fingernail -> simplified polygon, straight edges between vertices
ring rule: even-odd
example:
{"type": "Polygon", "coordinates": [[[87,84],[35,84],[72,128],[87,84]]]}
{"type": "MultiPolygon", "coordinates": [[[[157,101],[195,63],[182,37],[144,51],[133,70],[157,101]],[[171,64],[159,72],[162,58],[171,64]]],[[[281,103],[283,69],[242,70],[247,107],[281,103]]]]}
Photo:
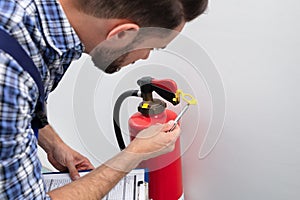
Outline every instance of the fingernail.
{"type": "Polygon", "coordinates": [[[174,123],[174,121],[172,120],[168,122],[169,125],[173,125],[174,123]]]}
{"type": "Polygon", "coordinates": [[[75,177],[74,175],[74,180],[76,180],[80,178],[79,174],[78,176],[77,174],[75,177]]]}

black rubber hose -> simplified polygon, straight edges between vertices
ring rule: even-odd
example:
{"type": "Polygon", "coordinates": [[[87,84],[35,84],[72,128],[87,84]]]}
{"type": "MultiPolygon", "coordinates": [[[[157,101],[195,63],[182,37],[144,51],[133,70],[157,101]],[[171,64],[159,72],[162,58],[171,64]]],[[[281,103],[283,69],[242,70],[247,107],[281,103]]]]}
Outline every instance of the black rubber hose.
{"type": "Polygon", "coordinates": [[[115,133],[118,144],[121,151],[126,148],[123,138],[122,133],[120,127],[120,120],[119,115],[120,117],[120,111],[121,105],[126,98],[131,96],[135,96],[138,97],[138,94],[139,90],[129,90],[120,95],[117,100],[114,106],[113,115],[113,121],[115,133]]]}

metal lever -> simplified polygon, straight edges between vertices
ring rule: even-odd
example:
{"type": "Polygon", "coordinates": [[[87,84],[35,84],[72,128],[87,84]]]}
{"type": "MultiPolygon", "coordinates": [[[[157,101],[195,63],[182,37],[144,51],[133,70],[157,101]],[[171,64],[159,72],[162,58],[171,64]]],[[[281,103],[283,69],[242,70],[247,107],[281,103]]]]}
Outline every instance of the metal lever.
{"type": "Polygon", "coordinates": [[[186,105],[178,115],[174,121],[174,123],[172,127],[169,131],[169,132],[174,130],[176,127],[179,121],[184,114],[188,109],[190,104],[186,104],[186,105]]]}

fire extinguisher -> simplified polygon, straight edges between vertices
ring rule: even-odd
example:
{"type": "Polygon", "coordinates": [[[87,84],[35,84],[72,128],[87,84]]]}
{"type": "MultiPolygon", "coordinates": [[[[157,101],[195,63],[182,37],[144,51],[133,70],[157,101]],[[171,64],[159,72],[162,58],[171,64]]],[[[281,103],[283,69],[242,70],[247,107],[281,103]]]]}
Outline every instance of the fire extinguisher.
{"type": "MultiPolygon", "coordinates": [[[[157,80],[150,77],[144,77],[136,81],[140,87],[140,90],[129,90],[120,95],[116,102],[113,115],[114,117],[114,128],[118,144],[121,150],[125,149],[125,145],[119,125],[119,114],[122,102],[127,98],[131,96],[142,97],[143,101],[138,105],[138,112],[132,115],[128,121],[131,140],[133,140],[140,131],[156,123],[165,123],[176,118],[177,114],[170,110],[166,109],[166,103],[159,99],[154,99],[152,93],[155,92],[161,96],[164,99],[175,105],[179,104],[179,96],[177,92],[177,86],[175,82],[169,79],[157,80]]],[[[182,174],[182,170],[180,150],[180,138],[176,142],[174,151],[164,155],[144,161],[138,167],[149,169],[149,198],[155,200],[180,200],[184,199],[183,195],[182,174]]]]}

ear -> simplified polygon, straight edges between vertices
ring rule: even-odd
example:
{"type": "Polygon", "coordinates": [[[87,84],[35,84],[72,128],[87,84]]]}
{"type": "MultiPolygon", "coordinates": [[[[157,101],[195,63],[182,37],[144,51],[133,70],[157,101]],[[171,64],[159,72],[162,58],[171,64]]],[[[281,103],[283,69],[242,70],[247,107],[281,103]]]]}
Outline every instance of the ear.
{"type": "Polygon", "coordinates": [[[138,31],[140,27],[137,24],[133,23],[123,23],[125,24],[121,24],[114,27],[107,35],[106,40],[108,40],[114,37],[119,38],[117,39],[122,39],[126,37],[127,35],[126,31],[138,31]]]}

